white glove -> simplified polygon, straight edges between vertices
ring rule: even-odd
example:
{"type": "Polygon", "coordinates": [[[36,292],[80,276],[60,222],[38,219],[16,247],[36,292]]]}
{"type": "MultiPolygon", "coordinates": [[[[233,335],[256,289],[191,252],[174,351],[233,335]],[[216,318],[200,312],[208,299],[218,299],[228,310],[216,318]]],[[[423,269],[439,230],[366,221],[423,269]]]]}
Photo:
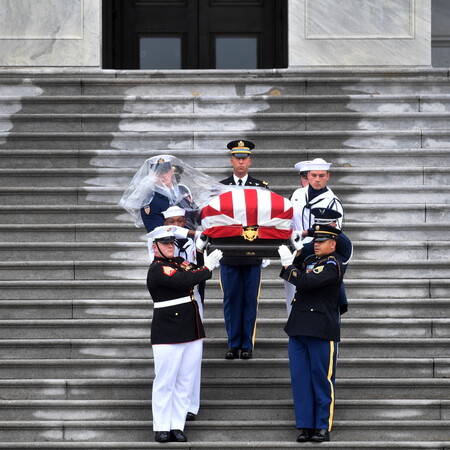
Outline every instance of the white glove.
{"type": "Polygon", "coordinates": [[[178,226],[171,226],[171,228],[173,232],[176,239],[186,239],[188,236],[188,230],[189,229],[178,226]]]}
{"type": "Polygon", "coordinates": [[[297,251],[301,250],[303,247],[302,237],[301,233],[297,232],[298,231],[293,231],[291,238],[291,242],[294,247],[297,251]]]}
{"type": "Polygon", "coordinates": [[[292,265],[296,252],[295,250],[292,254],[289,249],[286,245],[282,245],[278,247],[278,252],[280,256],[282,266],[288,266],[292,265]]]}
{"type": "Polygon", "coordinates": [[[203,251],[205,248],[208,242],[208,237],[202,234],[196,239],[195,243],[198,250],[203,251]]]}
{"type": "Polygon", "coordinates": [[[223,252],[219,249],[215,249],[212,253],[204,257],[204,266],[205,266],[211,271],[215,268],[217,264],[223,256],[223,252]]]}

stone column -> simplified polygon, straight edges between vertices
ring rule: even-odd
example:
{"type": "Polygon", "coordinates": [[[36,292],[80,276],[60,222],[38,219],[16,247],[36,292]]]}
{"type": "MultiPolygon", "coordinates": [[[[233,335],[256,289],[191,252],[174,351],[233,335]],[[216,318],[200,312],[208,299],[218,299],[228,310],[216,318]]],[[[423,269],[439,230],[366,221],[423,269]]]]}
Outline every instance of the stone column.
{"type": "Polygon", "coordinates": [[[431,0],[289,0],[289,67],[360,66],[431,66],[431,0]]]}
{"type": "Polygon", "coordinates": [[[101,61],[101,41],[100,36],[101,0],[0,0],[0,66],[7,67],[100,67],[101,61]]]}

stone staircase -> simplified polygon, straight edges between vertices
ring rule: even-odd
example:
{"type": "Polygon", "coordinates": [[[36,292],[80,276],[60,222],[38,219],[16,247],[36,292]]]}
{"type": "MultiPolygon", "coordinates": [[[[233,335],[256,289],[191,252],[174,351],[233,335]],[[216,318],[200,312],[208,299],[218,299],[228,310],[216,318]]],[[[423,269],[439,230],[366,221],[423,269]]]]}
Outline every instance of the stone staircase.
{"type": "MultiPolygon", "coordinates": [[[[125,185],[145,158],[167,152],[220,180],[230,171],[226,142],[243,136],[256,142],[252,171],[259,178],[267,179],[275,191],[288,197],[299,185],[293,166],[299,160],[322,157],[333,162],[331,186],[343,201],[346,213],[345,230],[355,244],[354,258],[345,278],[351,308],[343,318],[343,337],[338,365],[335,424],[331,442],[320,444],[321,448],[348,449],[450,449],[450,225],[450,79],[447,69],[382,71],[307,71],[273,70],[249,72],[191,71],[176,72],[0,71],[0,389],[0,449],[149,449],[163,446],[154,442],[151,426],[151,384],[153,372],[149,334],[152,305],[144,283],[147,267],[145,234],[117,204],[125,185]]],[[[282,330],[287,315],[277,260],[264,271],[254,360],[248,361],[224,361],[226,343],[217,273],[207,286],[205,355],[203,364],[202,405],[198,420],[187,424],[188,444],[163,444],[164,448],[217,449],[297,449],[287,357],[287,340],[282,330]]]]}

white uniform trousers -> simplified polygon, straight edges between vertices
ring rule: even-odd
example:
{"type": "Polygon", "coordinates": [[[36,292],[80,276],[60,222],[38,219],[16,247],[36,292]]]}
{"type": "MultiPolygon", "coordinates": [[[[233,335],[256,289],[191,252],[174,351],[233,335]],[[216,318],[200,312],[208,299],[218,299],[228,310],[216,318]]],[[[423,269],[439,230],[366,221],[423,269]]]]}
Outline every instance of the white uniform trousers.
{"type": "MultiPolygon", "coordinates": [[[[197,366],[193,385],[192,390],[189,397],[189,402],[188,411],[194,414],[198,414],[200,406],[200,397],[201,375],[201,365],[202,361],[200,357],[197,366]]],[[[201,301],[200,295],[198,291],[198,286],[194,286],[194,296],[197,302],[199,309],[199,314],[203,322],[203,305],[201,301]]]]}
{"type": "Polygon", "coordinates": [[[160,344],[152,346],[154,358],[155,376],[153,383],[152,396],[153,430],[157,431],[184,430],[186,416],[189,407],[190,397],[198,370],[198,367],[202,357],[203,341],[200,339],[192,342],[177,344],[160,344]]]}

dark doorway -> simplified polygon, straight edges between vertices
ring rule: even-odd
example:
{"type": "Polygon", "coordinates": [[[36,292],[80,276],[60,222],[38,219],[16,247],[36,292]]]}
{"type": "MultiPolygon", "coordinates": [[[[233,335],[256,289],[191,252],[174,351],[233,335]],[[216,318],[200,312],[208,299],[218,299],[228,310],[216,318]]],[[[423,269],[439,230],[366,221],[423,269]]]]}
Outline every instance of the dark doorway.
{"type": "Polygon", "coordinates": [[[103,68],[119,69],[254,69],[287,67],[287,0],[103,0],[103,68]]]}

